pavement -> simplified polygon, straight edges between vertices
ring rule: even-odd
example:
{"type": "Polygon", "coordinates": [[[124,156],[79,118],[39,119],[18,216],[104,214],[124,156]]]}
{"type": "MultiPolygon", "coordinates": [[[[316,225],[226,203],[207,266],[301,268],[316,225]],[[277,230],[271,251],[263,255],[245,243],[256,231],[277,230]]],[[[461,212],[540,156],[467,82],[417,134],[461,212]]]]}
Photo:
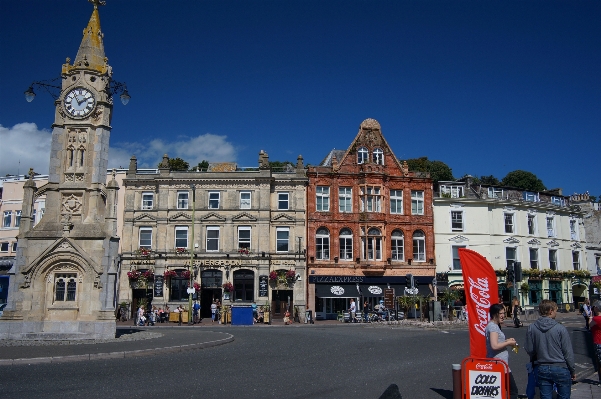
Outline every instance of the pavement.
{"type": "MultiPolygon", "coordinates": [[[[135,357],[187,351],[191,349],[202,349],[234,342],[234,335],[220,329],[229,327],[228,331],[232,332],[232,326],[212,322],[206,318],[200,323],[190,326],[186,324],[179,326],[175,323],[159,323],[150,327],[133,327],[133,320],[125,322],[117,322],[118,335],[134,334],[142,330],[156,332],[151,339],[132,340],[66,345],[0,346],[0,366],[5,365],[56,363],[135,357]]],[[[583,369],[577,374],[577,380],[572,389],[572,399],[601,399],[601,387],[589,357],[584,352],[588,350],[585,346],[589,333],[583,328],[584,322],[581,316],[575,313],[561,313],[556,319],[572,331],[576,363],[583,369]]],[[[313,324],[294,323],[290,326],[285,326],[283,321],[273,320],[271,324],[258,324],[251,326],[233,326],[237,328],[311,328],[315,326],[339,326],[343,328],[365,325],[352,323],[341,323],[335,320],[317,321],[313,324]]],[[[466,323],[454,323],[450,325],[440,325],[436,328],[467,328],[466,323]]],[[[400,322],[407,327],[422,328],[427,323],[411,322],[400,322]]],[[[525,328],[535,320],[522,320],[525,328]]],[[[506,329],[514,325],[511,320],[505,322],[506,329]]]]}

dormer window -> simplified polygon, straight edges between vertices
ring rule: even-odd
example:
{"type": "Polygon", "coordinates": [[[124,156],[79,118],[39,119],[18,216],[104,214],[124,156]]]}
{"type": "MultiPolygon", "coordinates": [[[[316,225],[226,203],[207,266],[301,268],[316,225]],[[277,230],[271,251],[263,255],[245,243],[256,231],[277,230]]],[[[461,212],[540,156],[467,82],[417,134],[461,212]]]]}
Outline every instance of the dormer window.
{"type": "Polygon", "coordinates": [[[360,147],[357,152],[357,163],[360,164],[366,163],[368,161],[369,153],[366,147],[360,147]]]}
{"type": "Polygon", "coordinates": [[[457,186],[441,185],[440,188],[440,195],[441,197],[450,198],[460,198],[464,196],[463,191],[463,186],[457,186]]]}
{"type": "Polygon", "coordinates": [[[503,197],[503,190],[499,188],[489,187],[488,190],[488,196],[489,198],[502,199],[503,197]]]}
{"type": "Polygon", "coordinates": [[[373,163],[376,164],[380,165],[384,165],[384,159],[383,150],[379,148],[377,148],[373,151],[372,155],[373,163]]]}
{"type": "Polygon", "coordinates": [[[527,192],[523,192],[523,197],[525,201],[533,202],[537,202],[539,201],[538,196],[538,194],[533,192],[529,192],[525,191],[527,192]]]}

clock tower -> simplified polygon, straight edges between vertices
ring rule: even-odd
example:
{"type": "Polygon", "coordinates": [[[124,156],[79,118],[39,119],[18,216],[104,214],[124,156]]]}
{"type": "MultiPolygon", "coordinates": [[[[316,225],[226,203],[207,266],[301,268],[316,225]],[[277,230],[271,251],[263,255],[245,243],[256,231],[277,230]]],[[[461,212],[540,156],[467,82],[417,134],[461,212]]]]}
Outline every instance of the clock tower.
{"type": "Polygon", "coordinates": [[[53,126],[48,183],[38,189],[32,178],[25,184],[21,226],[19,231],[17,257],[10,274],[9,300],[0,324],[0,338],[19,339],[93,339],[114,338],[116,329],[114,313],[119,240],[116,229],[117,222],[116,207],[118,185],[113,177],[107,184],[108,152],[115,87],[120,85],[112,81],[112,70],[105,55],[98,6],[105,3],[101,0],[89,0],[94,7],[74,62],[68,58],[62,68],[62,90],[55,103],[55,118],[53,126]],[[46,208],[42,220],[35,226],[31,209],[36,197],[46,194],[46,208]]]}

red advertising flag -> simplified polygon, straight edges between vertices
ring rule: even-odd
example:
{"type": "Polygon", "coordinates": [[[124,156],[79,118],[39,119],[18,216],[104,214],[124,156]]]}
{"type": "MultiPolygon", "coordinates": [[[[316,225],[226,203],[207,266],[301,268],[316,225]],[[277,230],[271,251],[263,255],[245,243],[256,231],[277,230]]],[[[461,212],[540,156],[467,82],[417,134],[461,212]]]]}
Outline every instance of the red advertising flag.
{"type": "Polygon", "coordinates": [[[470,357],[486,358],[485,328],[489,320],[489,310],[490,306],[498,301],[498,287],[496,274],[492,266],[483,256],[476,252],[468,249],[460,248],[458,251],[462,270],[468,314],[468,318],[470,342],[470,357]]]}

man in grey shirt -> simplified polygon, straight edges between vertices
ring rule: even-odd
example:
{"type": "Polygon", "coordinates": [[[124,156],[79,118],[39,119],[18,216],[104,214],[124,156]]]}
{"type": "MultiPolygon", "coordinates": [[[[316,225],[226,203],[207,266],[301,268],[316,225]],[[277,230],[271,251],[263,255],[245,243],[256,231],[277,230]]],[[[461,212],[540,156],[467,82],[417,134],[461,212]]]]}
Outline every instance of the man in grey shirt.
{"type": "Polygon", "coordinates": [[[543,300],[539,305],[539,312],[541,316],[537,321],[529,326],[527,331],[525,349],[530,356],[534,363],[541,399],[552,399],[553,384],[556,384],[558,393],[557,399],[570,399],[572,380],[575,380],[574,356],[569,334],[566,328],[554,320],[557,312],[557,304],[550,300],[543,300]]]}

